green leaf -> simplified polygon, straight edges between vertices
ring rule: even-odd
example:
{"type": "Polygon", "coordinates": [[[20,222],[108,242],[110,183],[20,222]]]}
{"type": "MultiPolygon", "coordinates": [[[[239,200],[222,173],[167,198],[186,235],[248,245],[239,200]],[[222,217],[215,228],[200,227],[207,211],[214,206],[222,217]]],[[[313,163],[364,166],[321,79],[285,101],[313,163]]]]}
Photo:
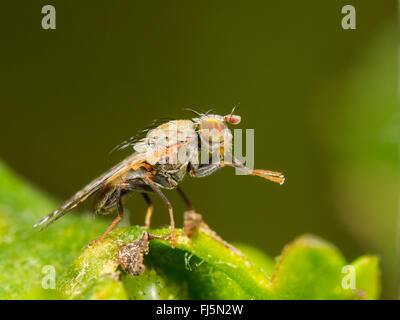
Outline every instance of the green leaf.
{"type": "Polygon", "coordinates": [[[378,257],[371,255],[367,255],[359,258],[354,261],[351,265],[355,267],[356,279],[357,294],[359,294],[361,298],[370,300],[375,299],[379,296],[380,290],[380,277],[378,257]]]}
{"type": "Polygon", "coordinates": [[[286,246],[278,260],[272,283],[278,298],[283,299],[307,299],[312,297],[314,299],[342,299],[351,297],[351,292],[348,293],[342,289],[342,281],[343,275],[341,271],[345,263],[343,256],[331,245],[322,240],[310,235],[306,235],[297,239],[290,244],[286,246]]]}
{"type": "Polygon", "coordinates": [[[224,241],[200,219],[192,233],[177,228],[177,247],[173,249],[169,241],[158,239],[149,239],[149,253],[144,256],[144,272],[135,276],[126,273],[120,265],[119,254],[121,247],[142,238],[146,231],[153,235],[166,235],[170,232],[169,228],[146,230],[142,227],[134,226],[116,229],[101,242],[90,248],[86,244],[103,232],[108,223],[101,219],[94,219],[88,214],[66,216],[50,228],[40,233],[31,228],[35,222],[54,208],[56,204],[34,188],[30,186],[0,163],[0,299],[195,299],[378,299],[380,284],[378,260],[375,256],[369,255],[360,258],[348,265],[341,253],[332,245],[312,235],[301,236],[285,247],[276,261],[257,249],[245,244],[238,244],[234,247],[224,241]],[[48,271],[49,266],[55,270],[55,289],[51,289],[48,271]],[[342,270],[350,270],[348,274],[342,270]]]}
{"type": "Polygon", "coordinates": [[[127,300],[128,298],[126,291],[122,283],[117,279],[115,279],[108,275],[100,276],[87,287],[85,291],[81,293],[80,298],[87,300],[127,300]]]}

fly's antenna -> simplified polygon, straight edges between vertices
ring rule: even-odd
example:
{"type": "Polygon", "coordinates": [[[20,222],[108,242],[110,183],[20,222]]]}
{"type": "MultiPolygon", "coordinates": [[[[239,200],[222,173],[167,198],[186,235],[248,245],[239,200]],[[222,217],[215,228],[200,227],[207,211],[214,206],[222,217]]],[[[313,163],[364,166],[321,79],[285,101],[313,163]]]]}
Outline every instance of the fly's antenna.
{"type": "Polygon", "coordinates": [[[239,102],[235,104],[230,114],[230,115],[234,115],[233,114],[236,109],[238,109],[238,108],[240,104],[240,102],[239,102]]]}

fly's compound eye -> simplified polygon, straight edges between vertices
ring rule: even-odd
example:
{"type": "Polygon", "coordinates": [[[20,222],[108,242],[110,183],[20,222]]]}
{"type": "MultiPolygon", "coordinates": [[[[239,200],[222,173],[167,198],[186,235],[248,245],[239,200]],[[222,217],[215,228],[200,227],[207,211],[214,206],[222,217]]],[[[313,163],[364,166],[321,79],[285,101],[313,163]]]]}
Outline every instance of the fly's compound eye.
{"type": "Polygon", "coordinates": [[[235,125],[239,124],[241,120],[241,117],[238,115],[229,114],[224,117],[224,121],[230,124],[235,125]]]}

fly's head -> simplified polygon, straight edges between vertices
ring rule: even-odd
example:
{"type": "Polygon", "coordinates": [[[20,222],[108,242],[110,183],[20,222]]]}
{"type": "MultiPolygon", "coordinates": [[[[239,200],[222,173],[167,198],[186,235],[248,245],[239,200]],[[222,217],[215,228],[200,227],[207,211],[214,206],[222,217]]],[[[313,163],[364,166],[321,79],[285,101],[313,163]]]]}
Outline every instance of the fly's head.
{"type": "Polygon", "coordinates": [[[224,116],[213,114],[199,114],[198,118],[193,119],[198,127],[198,132],[201,142],[202,147],[204,147],[212,154],[217,153],[221,156],[223,156],[224,152],[231,150],[232,140],[233,136],[231,131],[227,125],[236,125],[240,123],[241,117],[233,114],[234,109],[230,114],[224,116]]]}

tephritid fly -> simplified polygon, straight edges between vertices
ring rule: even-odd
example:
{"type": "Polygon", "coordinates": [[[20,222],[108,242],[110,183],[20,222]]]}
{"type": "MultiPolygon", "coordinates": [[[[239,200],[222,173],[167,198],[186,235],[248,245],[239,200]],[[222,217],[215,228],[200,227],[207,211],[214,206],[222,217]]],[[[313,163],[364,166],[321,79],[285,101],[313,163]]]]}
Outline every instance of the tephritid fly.
{"type": "Polygon", "coordinates": [[[95,206],[96,213],[107,214],[117,209],[118,215],[100,237],[88,245],[92,245],[101,240],[116,226],[123,216],[123,200],[131,191],[137,191],[141,193],[148,205],[145,221],[145,227],[149,228],[153,205],[147,193],[155,192],[161,198],[168,208],[170,217],[171,232],[169,237],[174,247],[176,245],[174,215],[172,205],[162,192],[161,188],[177,190],[190,209],[194,209],[183,192],[178,186],[187,172],[191,177],[205,177],[226,166],[238,168],[248,174],[258,176],[281,184],[285,181],[282,173],[265,170],[253,170],[246,167],[231,155],[233,137],[228,125],[236,125],[240,123],[241,117],[232,113],[225,116],[206,113],[202,114],[191,110],[196,113],[197,117],[191,120],[175,120],[166,122],[156,127],[143,130],[142,133],[148,133],[144,138],[136,136],[124,142],[116,148],[120,149],[132,146],[135,151],[134,153],[93,181],[65,202],[61,206],[37,223],[34,227],[42,226],[41,231],[91,196],[96,193],[95,206]]]}

